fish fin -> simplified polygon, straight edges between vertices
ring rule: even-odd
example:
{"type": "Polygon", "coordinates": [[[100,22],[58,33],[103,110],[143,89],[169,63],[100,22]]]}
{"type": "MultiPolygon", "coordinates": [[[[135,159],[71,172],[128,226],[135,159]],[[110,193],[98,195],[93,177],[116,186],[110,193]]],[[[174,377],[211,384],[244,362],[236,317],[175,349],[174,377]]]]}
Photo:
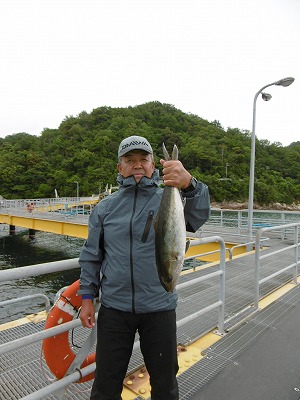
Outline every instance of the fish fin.
{"type": "Polygon", "coordinates": [[[190,242],[191,244],[190,240],[188,240],[186,241],[186,245],[185,254],[187,252],[190,246],[190,242]]]}
{"type": "Polygon", "coordinates": [[[174,143],[172,154],[172,160],[178,160],[178,148],[174,143]]]}
{"type": "Polygon", "coordinates": [[[162,148],[165,160],[167,161],[171,159],[169,154],[166,148],[164,143],[163,142],[162,148]]]}
{"type": "Polygon", "coordinates": [[[166,148],[164,143],[163,142],[162,148],[164,156],[166,161],[171,160],[178,160],[178,147],[174,144],[172,152],[172,154],[171,158],[166,148]]]}

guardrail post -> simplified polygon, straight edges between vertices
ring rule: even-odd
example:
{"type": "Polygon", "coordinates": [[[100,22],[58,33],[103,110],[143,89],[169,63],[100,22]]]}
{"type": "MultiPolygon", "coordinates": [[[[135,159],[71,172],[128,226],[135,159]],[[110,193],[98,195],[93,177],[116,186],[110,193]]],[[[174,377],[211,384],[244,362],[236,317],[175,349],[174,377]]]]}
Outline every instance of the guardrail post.
{"type": "Polygon", "coordinates": [[[242,225],[242,211],[238,211],[238,233],[240,234],[241,229],[242,225]]]}
{"type": "Polygon", "coordinates": [[[294,235],[294,246],[295,244],[294,251],[295,265],[294,272],[294,276],[293,281],[296,286],[297,284],[298,273],[299,255],[299,243],[298,239],[299,235],[299,226],[295,226],[294,235]]]}
{"type": "Polygon", "coordinates": [[[259,284],[260,256],[260,252],[261,230],[258,230],[256,234],[255,247],[255,267],[254,286],[254,307],[258,309],[259,299],[259,284]]]}
{"type": "MultiPolygon", "coordinates": [[[[284,225],[285,223],[285,214],[283,213],[281,213],[281,225],[284,225]]],[[[285,229],[282,229],[281,232],[281,240],[284,240],[285,236],[285,229]]]]}
{"type": "Polygon", "coordinates": [[[225,333],[224,329],[225,309],[225,270],[226,250],[225,243],[223,239],[218,237],[218,241],[220,245],[220,266],[221,274],[219,278],[220,284],[220,294],[219,298],[221,302],[219,310],[218,332],[219,334],[223,334],[225,333]]]}

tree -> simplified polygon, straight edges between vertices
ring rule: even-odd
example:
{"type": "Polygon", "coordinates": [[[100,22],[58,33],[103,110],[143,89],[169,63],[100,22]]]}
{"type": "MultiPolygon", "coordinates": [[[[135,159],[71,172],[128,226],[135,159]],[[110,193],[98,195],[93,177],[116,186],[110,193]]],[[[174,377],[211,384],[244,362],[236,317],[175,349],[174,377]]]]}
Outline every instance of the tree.
{"type": "MultiPolygon", "coordinates": [[[[103,187],[107,184],[116,185],[116,174],[117,152],[120,141],[127,136],[134,135],[144,136],[151,142],[155,156],[156,165],[160,169],[159,159],[163,157],[162,150],[162,142],[170,153],[175,143],[179,149],[179,158],[190,172],[197,178],[208,184],[212,200],[223,201],[248,201],[248,192],[251,144],[251,135],[249,131],[233,128],[223,129],[219,121],[210,122],[196,115],[184,113],[172,105],[154,101],[133,107],[115,108],[104,106],[95,109],[90,113],[83,111],[77,116],[66,116],[57,129],[44,129],[39,137],[22,132],[0,139],[0,194],[6,198],[43,197],[52,197],[56,188],[61,196],[73,196],[76,190],[74,180],[80,182],[80,194],[84,196],[99,192],[100,181],[103,187]],[[225,177],[226,169],[229,181],[219,180],[225,177]]],[[[254,195],[255,201],[265,205],[274,202],[283,202],[288,203],[300,201],[300,142],[296,142],[287,147],[264,140],[256,140],[255,187],[254,195]]]]}

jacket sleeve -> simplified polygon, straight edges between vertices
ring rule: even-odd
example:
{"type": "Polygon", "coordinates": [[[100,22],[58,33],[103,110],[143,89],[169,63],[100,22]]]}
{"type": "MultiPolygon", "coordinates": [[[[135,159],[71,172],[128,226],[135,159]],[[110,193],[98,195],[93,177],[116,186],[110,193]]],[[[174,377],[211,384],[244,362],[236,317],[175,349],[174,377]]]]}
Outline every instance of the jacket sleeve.
{"type": "Polygon", "coordinates": [[[187,231],[195,232],[209,219],[210,215],[210,197],[208,187],[203,182],[198,181],[195,190],[190,192],[182,193],[183,199],[186,199],[185,204],[184,211],[187,231]]]}
{"type": "Polygon", "coordinates": [[[100,283],[100,273],[103,257],[103,226],[99,211],[99,203],[90,215],[88,229],[88,237],[83,246],[79,259],[79,263],[81,268],[80,283],[80,288],[77,294],[84,295],[95,295],[99,289],[100,283]]]}

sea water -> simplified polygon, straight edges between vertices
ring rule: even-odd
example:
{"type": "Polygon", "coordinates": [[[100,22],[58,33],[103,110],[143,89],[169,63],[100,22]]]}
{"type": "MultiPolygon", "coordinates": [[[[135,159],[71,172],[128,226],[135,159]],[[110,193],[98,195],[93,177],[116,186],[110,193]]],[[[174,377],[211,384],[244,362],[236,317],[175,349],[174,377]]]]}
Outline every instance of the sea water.
{"type": "MultiPolygon", "coordinates": [[[[0,270],[14,268],[74,258],[79,256],[84,240],[76,238],[53,234],[45,232],[37,231],[33,240],[29,237],[28,231],[17,227],[14,235],[10,235],[8,225],[0,225],[0,270]]],[[[39,300],[29,300],[16,303],[6,306],[1,307],[1,301],[17,298],[34,294],[43,294],[47,296],[52,304],[53,304],[57,291],[62,288],[69,285],[79,278],[80,268],[76,269],[60,272],[37,276],[29,278],[0,283],[0,324],[6,322],[23,317],[28,314],[34,313],[45,309],[45,304],[39,300]]]]}

